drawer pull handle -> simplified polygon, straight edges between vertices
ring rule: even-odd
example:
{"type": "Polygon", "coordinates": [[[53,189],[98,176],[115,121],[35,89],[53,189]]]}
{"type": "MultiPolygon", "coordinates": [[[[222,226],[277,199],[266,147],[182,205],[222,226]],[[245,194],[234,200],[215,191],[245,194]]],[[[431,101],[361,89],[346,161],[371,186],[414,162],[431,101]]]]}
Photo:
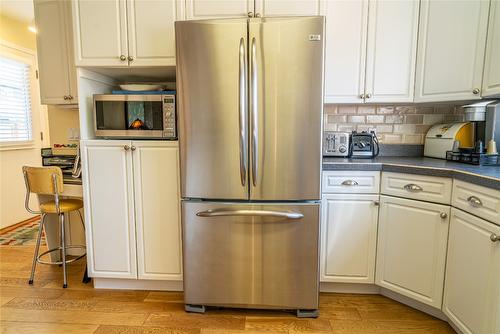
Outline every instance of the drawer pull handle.
{"type": "Polygon", "coordinates": [[[418,192],[423,191],[423,188],[415,184],[408,184],[404,186],[404,189],[410,192],[418,192]]]}
{"type": "Polygon", "coordinates": [[[472,206],[477,208],[482,206],[482,202],[478,197],[474,196],[471,196],[467,198],[467,200],[470,204],[472,206]]]}
{"type": "Polygon", "coordinates": [[[359,185],[358,182],[357,182],[353,180],[344,180],[341,184],[341,185],[348,186],[355,186],[359,185]]]}
{"type": "Polygon", "coordinates": [[[499,242],[500,240],[500,236],[499,236],[494,233],[493,232],[490,236],[490,240],[493,242],[499,242]]]}

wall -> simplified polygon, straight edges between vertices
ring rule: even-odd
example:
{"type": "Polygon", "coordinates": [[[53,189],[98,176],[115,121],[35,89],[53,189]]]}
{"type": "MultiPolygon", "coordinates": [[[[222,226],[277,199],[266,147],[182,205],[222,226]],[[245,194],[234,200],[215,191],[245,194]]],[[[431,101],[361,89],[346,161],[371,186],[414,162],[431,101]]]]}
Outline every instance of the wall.
{"type": "Polygon", "coordinates": [[[78,140],[73,140],[69,139],[70,133],[70,129],[79,129],[79,113],[78,108],[70,108],[53,105],[49,105],[48,108],[48,117],[49,125],[50,141],[50,145],[52,148],[54,144],[71,144],[78,143],[78,140]]]}
{"type": "MultiPolygon", "coordinates": [[[[34,148],[14,150],[4,150],[0,151],[0,228],[8,226],[19,222],[32,216],[25,210],[24,205],[25,187],[21,169],[22,165],[40,165],[41,161],[39,148],[41,146],[39,133],[34,132],[35,144],[34,148]]],[[[23,48],[36,52],[36,36],[27,30],[27,24],[4,16],[0,16],[0,39],[23,48]]],[[[37,104],[33,103],[32,109],[34,118],[40,119],[40,110],[37,104]]]]}
{"type": "Polygon", "coordinates": [[[436,124],[463,120],[463,111],[460,106],[467,104],[465,102],[457,105],[446,105],[442,104],[430,105],[421,105],[417,104],[409,105],[368,105],[364,104],[354,105],[342,105],[326,104],[324,107],[324,129],[334,131],[364,131],[375,128],[380,142],[386,144],[424,144],[425,134],[432,125],[436,124]]]}

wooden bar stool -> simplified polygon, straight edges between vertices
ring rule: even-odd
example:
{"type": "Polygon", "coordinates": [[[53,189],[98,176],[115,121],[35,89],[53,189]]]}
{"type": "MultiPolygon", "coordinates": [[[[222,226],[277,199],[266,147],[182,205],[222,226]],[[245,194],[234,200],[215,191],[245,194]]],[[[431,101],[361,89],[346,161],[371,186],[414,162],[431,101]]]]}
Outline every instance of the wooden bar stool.
{"type": "Polygon", "coordinates": [[[85,245],[66,245],[65,234],[65,214],[74,211],[78,212],[83,228],[85,228],[83,219],[79,210],[83,207],[83,201],[79,199],[60,199],[59,196],[64,190],[62,170],[58,167],[35,167],[23,166],[23,172],[27,191],[26,194],[25,206],[28,212],[42,215],[40,222],[34,257],[29,284],[33,284],[34,275],[37,263],[56,265],[62,265],[64,278],[63,283],[63,288],[67,288],[67,272],[66,265],[79,259],[86,255],[86,253],[67,261],[66,254],[67,249],[85,249],[85,245]],[[39,251],[45,220],[46,214],[57,214],[59,219],[60,227],[60,246],[48,250],[39,255],[39,251]],[[30,195],[32,193],[43,195],[53,195],[55,200],[39,204],[39,211],[32,210],[29,205],[30,195]],[[60,251],[60,261],[55,262],[42,260],[42,256],[46,255],[55,251],[60,251]]]}

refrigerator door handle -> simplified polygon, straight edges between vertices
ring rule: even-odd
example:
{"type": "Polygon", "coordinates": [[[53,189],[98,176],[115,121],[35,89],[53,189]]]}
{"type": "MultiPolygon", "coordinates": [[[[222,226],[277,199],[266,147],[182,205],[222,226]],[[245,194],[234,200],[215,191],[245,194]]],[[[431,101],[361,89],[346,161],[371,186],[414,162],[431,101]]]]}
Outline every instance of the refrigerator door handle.
{"type": "Polygon", "coordinates": [[[252,178],[253,186],[257,187],[258,167],[258,106],[257,89],[258,85],[257,78],[257,67],[256,44],[256,39],[252,37],[251,48],[251,95],[252,117],[251,121],[252,141],[252,178]]]}
{"type": "Polygon", "coordinates": [[[244,38],[241,38],[239,48],[239,128],[240,140],[239,144],[240,156],[240,178],[242,186],[246,186],[247,172],[247,167],[248,163],[247,160],[248,156],[247,149],[247,107],[248,103],[247,94],[247,65],[245,47],[245,42],[244,38]]]}
{"type": "Polygon", "coordinates": [[[293,212],[280,211],[266,210],[237,210],[217,209],[211,210],[207,210],[196,213],[197,217],[206,217],[229,216],[263,216],[284,218],[291,219],[300,219],[304,217],[303,213],[293,212]]]}

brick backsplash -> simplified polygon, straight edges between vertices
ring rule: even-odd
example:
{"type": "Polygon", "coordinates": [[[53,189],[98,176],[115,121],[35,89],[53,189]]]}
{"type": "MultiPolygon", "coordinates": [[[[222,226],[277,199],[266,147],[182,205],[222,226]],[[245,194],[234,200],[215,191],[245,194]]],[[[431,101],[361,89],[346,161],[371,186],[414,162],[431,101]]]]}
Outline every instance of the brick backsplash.
{"type": "Polygon", "coordinates": [[[424,144],[425,134],[432,125],[442,123],[457,121],[463,121],[464,114],[461,105],[394,105],[346,105],[324,104],[324,129],[334,131],[365,131],[371,129],[375,129],[380,142],[386,144],[424,144]]]}

